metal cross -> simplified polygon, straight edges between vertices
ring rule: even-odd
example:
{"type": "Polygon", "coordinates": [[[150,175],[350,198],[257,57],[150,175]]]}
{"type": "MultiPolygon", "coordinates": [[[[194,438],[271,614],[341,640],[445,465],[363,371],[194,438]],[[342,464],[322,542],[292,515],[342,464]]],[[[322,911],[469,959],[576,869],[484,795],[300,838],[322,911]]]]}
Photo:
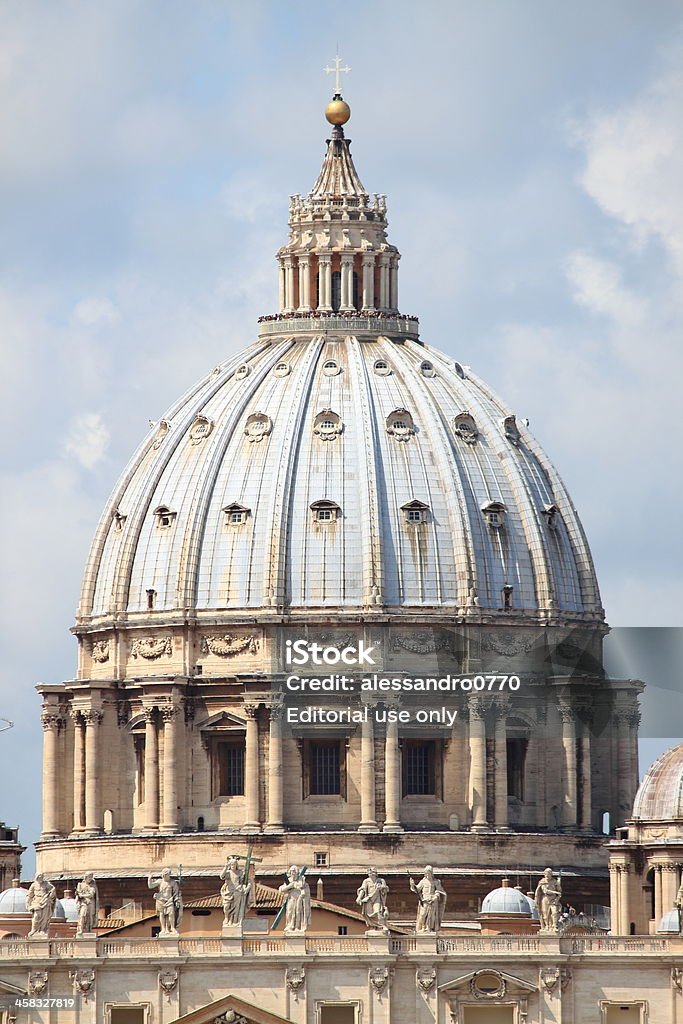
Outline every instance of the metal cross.
{"type": "Polygon", "coordinates": [[[335,95],[341,95],[341,81],[340,74],[350,72],[351,70],[350,66],[341,67],[341,57],[337,54],[335,58],[335,67],[330,67],[328,66],[323,69],[326,73],[335,73],[335,95]]]}

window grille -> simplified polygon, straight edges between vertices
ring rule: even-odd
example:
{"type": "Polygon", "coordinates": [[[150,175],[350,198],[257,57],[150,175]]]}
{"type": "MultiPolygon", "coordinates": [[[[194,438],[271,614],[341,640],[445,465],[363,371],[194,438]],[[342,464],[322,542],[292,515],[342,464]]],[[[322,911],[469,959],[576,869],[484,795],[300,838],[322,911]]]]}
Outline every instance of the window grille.
{"type": "Polygon", "coordinates": [[[244,794],[244,745],[240,743],[220,743],[219,748],[219,787],[218,796],[236,796],[244,794]]]}
{"type": "Polygon", "coordinates": [[[341,795],[340,749],[338,741],[311,743],[309,752],[310,762],[309,766],[310,776],[310,794],[315,795],[341,795]]]}
{"type": "Polygon", "coordinates": [[[403,762],[404,768],[404,795],[435,795],[435,770],[434,743],[429,741],[405,741],[403,762]]]}

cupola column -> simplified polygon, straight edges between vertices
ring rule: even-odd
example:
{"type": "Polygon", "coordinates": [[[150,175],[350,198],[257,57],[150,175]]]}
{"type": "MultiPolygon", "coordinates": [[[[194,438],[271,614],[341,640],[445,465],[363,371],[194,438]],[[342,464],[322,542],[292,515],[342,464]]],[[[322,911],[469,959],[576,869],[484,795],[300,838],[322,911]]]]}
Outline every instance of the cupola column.
{"type": "Polygon", "coordinates": [[[400,259],[400,255],[396,254],[391,257],[390,268],[390,285],[389,304],[392,310],[398,310],[398,263],[400,259]]]}
{"type": "Polygon", "coordinates": [[[375,750],[373,705],[366,705],[367,713],[367,719],[361,723],[361,819],[358,831],[377,831],[375,789],[376,785],[375,770],[375,750]]]}
{"type": "Polygon", "coordinates": [[[73,791],[73,832],[81,832],[84,827],[85,795],[85,760],[84,723],[80,710],[72,709],[71,714],[73,723],[74,735],[73,791]]]}
{"type": "Polygon", "coordinates": [[[654,910],[655,928],[659,923],[664,913],[663,904],[662,864],[656,862],[653,866],[654,902],[654,910]]]}
{"type": "Polygon", "coordinates": [[[485,713],[483,705],[477,699],[469,702],[469,740],[470,762],[469,789],[469,802],[472,818],[472,829],[476,831],[484,831],[488,829],[487,812],[486,733],[485,713]]]}
{"type": "Polygon", "coordinates": [[[374,310],[375,297],[374,296],[374,269],[375,259],[374,255],[365,254],[362,258],[362,307],[363,311],[367,311],[374,310]]]}
{"type": "Polygon", "coordinates": [[[164,723],[163,728],[164,745],[163,750],[163,816],[161,827],[166,832],[178,832],[178,779],[177,724],[180,708],[176,705],[168,705],[161,708],[161,715],[164,723]]]}
{"type": "Polygon", "coordinates": [[[343,310],[350,310],[354,308],[353,303],[353,266],[354,258],[353,254],[344,253],[341,257],[341,303],[340,308],[343,310]]]}
{"type": "Polygon", "coordinates": [[[102,825],[100,803],[100,768],[99,731],[103,716],[103,711],[91,707],[83,712],[83,717],[85,724],[85,834],[94,835],[102,832],[102,825]]]}
{"type": "Polygon", "coordinates": [[[381,311],[389,308],[389,257],[388,253],[381,253],[378,258],[379,272],[379,298],[378,305],[381,311]]]}
{"type": "Polygon", "coordinates": [[[242,828],[243,832],[258,832],[261,828],[259,813],[259,758],[258,725],[257,715],[258,705],[248,703],[245,707],[246,723],[245,777],[245,821],[242,828]]]}
{"type": "Polygon", "coordinates": [[[284,827],[283,788],[282,718],[284,711],[283,704],[273,704],[270,709],[268,760],[268,812],[265,832],[282,832],[284,827]]]}
{"type": "Polygon", "coordinates": [[[283,261],[285,270],[285,303],[284,312],[293,312],[295,308],[294,290],[294,261],[292,256],[285,256],[283,261]]]}
{"type": "Polygon", "coordinates": [[[667,912],[673,908],[678,892],[678,864],[668,862],[661,865],[662,875],[662,892],[663,914],[667,912]]]}
{"type": "Polygon", "coordinates": [[[630,931],[629,873],[630,865],[626,863],[619,865],[620,892],[619,905],[619,914],[621,934],[628,935],[630,931]]]}
{"type": "Polygon", "coordinates": [[[144,709],[145,725],[145,828],[149,830],[157,830],[159,823],[159,746],[156,708],[150,707],[144,709]]]}
{"type": "Polygon", "coordinates": [[[279,311],[284,313],[286,305],[286,273],[284,265],[281,259],[278,259],[278,265],[279,305],[279,311]]]}
{"type": "Polygon", "coordinates": [[[385,832],[403,832],[400,820],[400,757],[398,727],[398,721],[388,721],[386,728],[385,751],[385,822],[383,828],[385,832]]]}
{"type": "Polygon", "coordinates": [[[322,311],[331,311],[332,307],[331,302],[331,254],[327,253],[325,254],[319,254],[318,260],[319,264],[319,301],[318,308],[322,311]]]}
{"type": "Polygon", "coordinates": [[[299,279],[299,304],[298,308],[300,312],[308,312],[311,310],[310,291],[310,260],[308,255],[299,257],[298,263],[299,279]]]}
{"type": "Polygon", "coordinates": [[[576,728],[574,711],[570,704],[564,702],[560,707],[560,711],[562,723],[563,777],[564,790],[562,796],[561,827],[566,830],[575,829],[577,824],[577,769],[576,746],[576,728]]]}
{"type": "Polygon", "coordinates": [[[63,724],[63,720],[56,707],[48,706],[41,712],[41,721],[43,729],[43,828],[41,839],[55,838],[60,834],[59,825],[59,801],[58,782],[60,775],[58,768],[58,747],[59,733],[63,724]]]}
{"type": "Polygon", "coordinates": [[[631,746],[631,740],[629,724],[629,713],[625,710],[621,710],[615,714],[617,734],[617,762],[618,792],[618,825],[622,825],[630,815],[634,796],[631,777],[633,761],[631,746]]]}
{"type": "Polygon", "coordinates": [[[580,820],[583,831],[593,831],[592,802],[592,762],[591,739],[591,728],[590,719],[583,724],[581,742],[581,797],[580,820]]]}

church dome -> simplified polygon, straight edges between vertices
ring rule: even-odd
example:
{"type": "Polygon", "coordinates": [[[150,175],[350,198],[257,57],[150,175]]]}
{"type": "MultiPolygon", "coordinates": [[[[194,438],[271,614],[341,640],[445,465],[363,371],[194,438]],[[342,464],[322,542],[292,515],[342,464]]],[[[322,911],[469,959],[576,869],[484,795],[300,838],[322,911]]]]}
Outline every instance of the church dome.
{"type": "Polygon", "coordinates": [[[493,915],[510,914],[532,916],[532,910],[529,899],[517,888],[510,888],[508,879],[503,879],[501,886],[488,893],[483,901],[480,913],[493,915]]]}
{"type": "Polygon", "coordinates": [[[633,818],[645,821],[672,821],[683,818],[683,744],[679,744],[660,755],[647,771],[637,792],[633,808],[633,818]]]}
{"type": "Polygon", "coordinates": [[[681,932],[681,919],[679,909],[673,908],[665,913],[659,922],[656,930],[658,934],[672,934],[679,935],[681,932]]]}
{"type": "Polygon", "coordinates": [[[332,608],[352,614],[364,609],[448,609],[450,613],[555,622],[601,619],[600,597],[588,547],[576,511],[555,469],[528,430],[473,371],[416,339],[390,337],[380,319],[372,330],[323,322],[298,336],[286,323],[213,371],[176,402],[152,428],[121,477],[105,509],[87,562],[79,621],[118,617],[123,613],[209,611],[240,612],[284,608],[290,613],[332,608]]]}
{"type": "Polygon", "coordinates": [[[18,915],[24,915],[28,913],[26,906],[26,902],[28,890],[20,886],[19,881],[15,879],[10,887],[0,892],[0,917],[17,914],[18,915]]]}

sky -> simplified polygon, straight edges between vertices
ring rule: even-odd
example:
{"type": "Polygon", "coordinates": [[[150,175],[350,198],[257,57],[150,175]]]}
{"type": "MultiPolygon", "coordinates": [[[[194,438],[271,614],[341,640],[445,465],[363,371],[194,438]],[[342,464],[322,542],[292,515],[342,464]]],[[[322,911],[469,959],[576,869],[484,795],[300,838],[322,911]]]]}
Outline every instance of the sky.
{"type": "MultiPolygon", "coordinates": [[[[25,844],[39,833],[41,732],[35,684],[72,678],[77,658],[72,625],[88,545],[109,491],[148,427],[189,385],[256,338],[256,318],[277,308],[276,249],[285,241],[289,194],[309,190],[318,173],[328,128],[321,114],[333,82],[322,71],[338,51],[352,69],[343,86],[353,114],[346,133],[364,186],[388,195],[391,240],[401,250],[400,309],[420,316],[422,337],[480,374],[531,427],[565,480],[587,531],[612,626],[680,626],[681,405],[683,262],[683,2],[497,0],[296,2],[217,0],[0,0],[0,715],[15,724],[0,735],[0,819],[20,827],[25,844]]],[[[673,740],[659,737],[642,745],[645,763],[673,740]]]]}

